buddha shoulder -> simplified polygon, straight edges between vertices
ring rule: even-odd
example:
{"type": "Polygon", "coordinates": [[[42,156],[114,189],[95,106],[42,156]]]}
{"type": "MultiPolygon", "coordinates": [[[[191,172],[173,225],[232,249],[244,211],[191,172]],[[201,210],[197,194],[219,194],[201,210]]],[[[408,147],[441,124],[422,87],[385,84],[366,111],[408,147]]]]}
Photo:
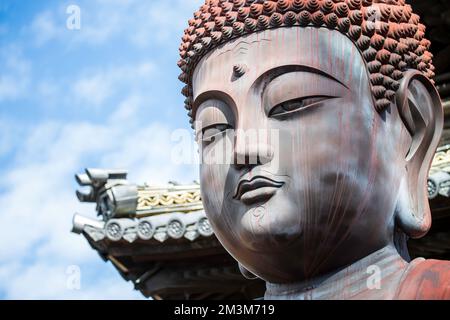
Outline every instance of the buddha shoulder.
{"type": "Polygon", "coordinates": [[[432,260],[426,260],[422,258],[419,258],[412,261],[404,274],[397,292],[396,299],[403,300],[450,300],[450,261],[432,260]]]}

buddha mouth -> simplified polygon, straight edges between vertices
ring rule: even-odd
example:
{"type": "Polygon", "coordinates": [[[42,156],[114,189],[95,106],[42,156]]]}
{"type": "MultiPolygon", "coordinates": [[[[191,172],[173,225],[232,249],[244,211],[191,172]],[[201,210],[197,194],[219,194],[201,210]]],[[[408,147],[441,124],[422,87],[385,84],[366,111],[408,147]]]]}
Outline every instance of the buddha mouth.
{"type": "Polygon", "coordinates": [[[263,176],[256,176],[249,180],[241,180],[238,185],[236,189],[235,195],[233,197],[234,199],[242,201],[244,204],[248,205],[269,200],[276,192],[279,189],[284,185],[284,182],[276,181],[263,176]]]}

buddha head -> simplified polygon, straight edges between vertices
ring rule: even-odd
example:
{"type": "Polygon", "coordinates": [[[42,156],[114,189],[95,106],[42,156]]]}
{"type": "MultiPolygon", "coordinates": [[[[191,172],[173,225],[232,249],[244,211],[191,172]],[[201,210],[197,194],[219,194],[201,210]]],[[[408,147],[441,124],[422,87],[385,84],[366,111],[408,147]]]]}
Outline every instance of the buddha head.
{"type": "Polygon", "coordinates": [[[216,235],[225,248],[240,264],[243,269],[271,283],[287,283],[307,279],[336,270],[391,244],[401,248],[408,237],[417,238],[426,234],[432,224],[426,186],[428,171],[442,131],[443,115],[441,102],[432,80],[434,75],[429,41],[424,38],[425,27],[404,0],[207,0],[190,21],[182,39],[180,67],[183,71],[179,79],[187,84],[183,90],[185,102],[197,139],[201,156],[200,177],[204,207],[216,235]]]}

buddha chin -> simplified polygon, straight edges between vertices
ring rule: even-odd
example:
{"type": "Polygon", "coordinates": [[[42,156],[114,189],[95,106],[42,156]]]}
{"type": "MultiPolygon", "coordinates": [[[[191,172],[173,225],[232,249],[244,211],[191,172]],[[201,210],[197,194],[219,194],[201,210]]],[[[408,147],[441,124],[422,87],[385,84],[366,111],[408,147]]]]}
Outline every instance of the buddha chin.
{"type": "Polygon", "coordinates": [[[277,191],[275,195],[265,203],[243,208],[240,222],[238,225],[238,232],[246,246],[251,250],[256,251],[278,251],[290,246],[295,242],[298,242],[302,237],[302,211],[292,203],[287,203],[287,190],[287,186],[277,191]],[[284,211],[279,211],[282,206],[284,211]]]}

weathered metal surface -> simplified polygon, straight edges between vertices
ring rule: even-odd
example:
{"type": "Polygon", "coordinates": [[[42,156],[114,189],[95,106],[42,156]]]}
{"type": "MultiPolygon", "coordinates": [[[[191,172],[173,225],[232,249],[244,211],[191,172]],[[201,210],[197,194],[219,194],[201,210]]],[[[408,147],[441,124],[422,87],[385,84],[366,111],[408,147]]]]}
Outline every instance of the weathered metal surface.
{"type": "MultiPolygon", "coordinates": [[[[360,45],[361,27],[356,38],[346,30],[317,28],[323,24],[287,27],[281,23],[271,23],[277,13],[296,3],[305,3],[310,13],[320,12],[327,1],[264,1],[262,6],[271,10],[268,24],[251,30],[239,29],[236,23],[247,7],[247,1],[212,1],[202,7],[186,32],[181,50],[183,73],[181,80],[189,84],[185,92],[201,152],[200,180],[204,207],[216,235],[227,251],[241,264],[241,268],[267,282],[266,298],[307,299],[396,299],[399,288],[408,280],[409,259],[406,238],[421,238],[430,230],[431,221],[427,184],[428,172],[443,129],[443,112],[441,100],[432,82],[431,60],[426,52],[430,44],[423,37],[424,27],[417,24],[419,19],[403,1],[375,1],[373,6],[387,12],[386,33],[378,29],[362,50],[360,45]],[[218,25],[216,20],[209,31],[207,25],[213,17],[205,12],[217,6],[226,12],[224,23],[235,19],[229,35],[216,46],[201,42],[218,25]],[[378,271],[380,287],[375,290],[368,285],[371,275],[368,270],[373,267],[378,271]],[[397,80],[399,85],[384,87],[387,78],[397,80]],[[413,64],[406,61],[412,54],[417,58],[413,64]],[[375,51],[370,61],[365,50],[375,51]],[[248,137],[247,132],[257,132],[257,138],[248,137]],[[418,54],[414,41],[423,46],[418,54]],[[401,57],[395,62],[390,61],[395,54],[401,57]],[[407,45],[397,52],[401,43],[407,45]],[[422,58],[430,64],[424,67],[422,58]]],[[[367,18],[361,6],[372,5],[372,1],[328,1],[353,8],[352,14],[359,15],[358,26],[367,18]]],[[[450,279],[444,272],[435,287],[446,287],[450,279]]],[[[434,297],[429,287],[418,298],[434,297]]],[[[222,25],[222,33],[226,35],[228,28],[222,25]]],[[[286,22],[287,13],[279,19],[286,22]]]]}

